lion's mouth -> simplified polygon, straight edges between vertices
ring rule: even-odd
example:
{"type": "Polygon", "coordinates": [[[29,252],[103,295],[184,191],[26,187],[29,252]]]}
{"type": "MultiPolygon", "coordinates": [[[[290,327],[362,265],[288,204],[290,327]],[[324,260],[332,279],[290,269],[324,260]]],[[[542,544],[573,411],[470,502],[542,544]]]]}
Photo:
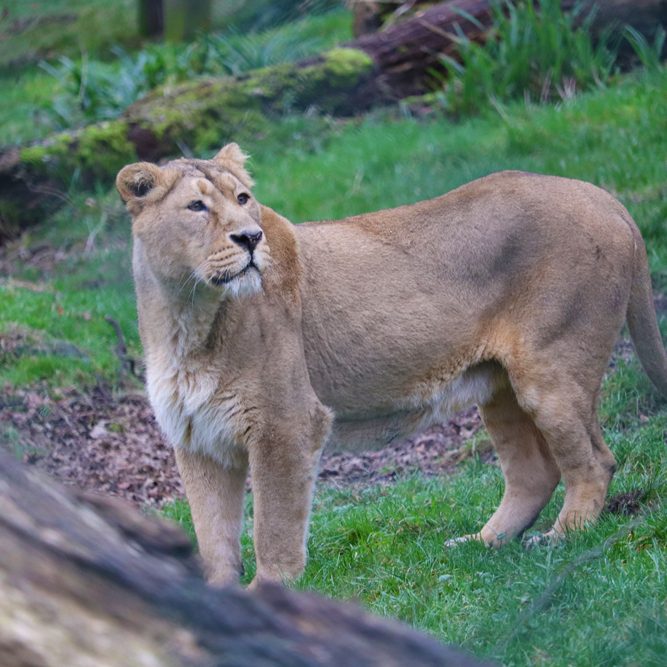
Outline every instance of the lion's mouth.
{"type": "Polygon", "coordinates": [[[221,286],[227,284],[236,279],[241,277],[253,269],[259,272],[259,270],[252,259],[242,270],[237,273],[232,275],[219,273],[210,278],[211,283],[217,286],[221,286]]]}

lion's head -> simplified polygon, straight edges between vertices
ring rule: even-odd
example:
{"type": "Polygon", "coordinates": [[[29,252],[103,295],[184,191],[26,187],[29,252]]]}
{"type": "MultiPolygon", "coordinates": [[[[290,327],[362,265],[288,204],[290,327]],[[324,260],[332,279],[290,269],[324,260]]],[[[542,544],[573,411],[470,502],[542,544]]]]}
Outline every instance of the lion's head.
{"type": "Polygon", "coordinates": [[[117,176],[116,185],[132,216],[135,247],[141,255],[141,260],[157,279],[180,289],[199,283],[230,296],[254,294],[262,290],[261,275],[270,262],[269,249],[262,230],[260,206],[251,194],[252,181],[245,167],[246,156],[235,143],[226,146],[211,160],[178,159],[161,167],[145,161],[125,166],[117,176]]]}

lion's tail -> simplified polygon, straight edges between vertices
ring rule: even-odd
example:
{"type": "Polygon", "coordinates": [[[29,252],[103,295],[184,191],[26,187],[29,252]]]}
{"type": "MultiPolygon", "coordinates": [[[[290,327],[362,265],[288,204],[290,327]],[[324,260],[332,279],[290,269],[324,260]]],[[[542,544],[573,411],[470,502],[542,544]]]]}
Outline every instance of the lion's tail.
{"type": "Polygon", "coordinates": [[[630,226],[633,232],[635,249],[634,258],[633,278],[627,312],[627,321],[630,333],[643,368],[653,383],[663,395],[667,396],[667,354],[663,345],[654,307],[651,284],[645,245],[637,226],[631,221],[630,226]]]}

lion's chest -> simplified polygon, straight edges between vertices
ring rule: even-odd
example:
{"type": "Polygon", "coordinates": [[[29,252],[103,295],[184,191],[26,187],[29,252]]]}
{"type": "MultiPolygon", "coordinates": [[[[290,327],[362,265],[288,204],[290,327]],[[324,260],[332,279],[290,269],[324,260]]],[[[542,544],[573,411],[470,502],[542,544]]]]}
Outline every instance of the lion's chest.
{"type": "Polygon", "coordinates": [[[239,435],[243,428],[239,418],[242,412],[238,395],[231,392],[221,392],[218,374],[195,369],[179,368],[171,366],[151,368],[150,363],[147,370],[147,387],[150,401],[157,421],[166,438],[172,445],[210,456],[228,467],[236,467],[245,451],[239,435]]]}

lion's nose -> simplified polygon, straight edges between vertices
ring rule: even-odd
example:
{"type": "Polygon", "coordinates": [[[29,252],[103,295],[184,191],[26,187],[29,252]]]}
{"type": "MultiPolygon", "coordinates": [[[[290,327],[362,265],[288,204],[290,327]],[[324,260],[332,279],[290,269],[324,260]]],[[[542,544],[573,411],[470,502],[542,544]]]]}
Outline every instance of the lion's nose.
{"type": "Polygon", "coordinates": [[[230,239],[242,247],[246,248],[251,254],[263,237],[263,232],[259,230],[257,231],[243,231],[236,234],[230,234],[230,239]]]}

